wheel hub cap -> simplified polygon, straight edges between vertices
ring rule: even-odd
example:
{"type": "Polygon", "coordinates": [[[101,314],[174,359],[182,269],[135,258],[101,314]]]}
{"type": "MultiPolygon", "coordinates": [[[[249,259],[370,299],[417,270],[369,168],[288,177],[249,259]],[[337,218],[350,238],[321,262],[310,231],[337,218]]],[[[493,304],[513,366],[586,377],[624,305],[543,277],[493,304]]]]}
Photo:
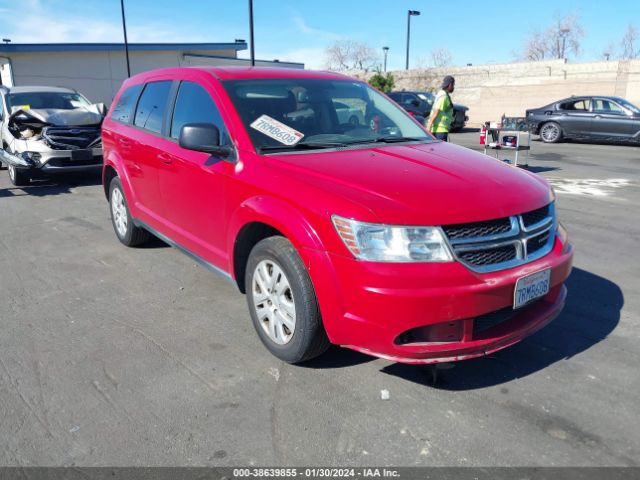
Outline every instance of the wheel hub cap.
{"type": "Polygon", "coordinates": [[[112,209],[112,214],[114,222],[117,232],[121,237],[125,236],[127,231],[128,217],[124,201],[124,197],[119,189],[115,188],[112,193],[111,205],[112,209]]]}
{"type": "Polygon", "coordinates": [[[292,338],[295,331],[296,318],[293,294],[288,278],[278,264],[271,260],[263,260],[255,268],[252,281],[252,292],[254,308],[260,325],[264,331],[273,342],[280,345],[287,344],[292,338]]]}

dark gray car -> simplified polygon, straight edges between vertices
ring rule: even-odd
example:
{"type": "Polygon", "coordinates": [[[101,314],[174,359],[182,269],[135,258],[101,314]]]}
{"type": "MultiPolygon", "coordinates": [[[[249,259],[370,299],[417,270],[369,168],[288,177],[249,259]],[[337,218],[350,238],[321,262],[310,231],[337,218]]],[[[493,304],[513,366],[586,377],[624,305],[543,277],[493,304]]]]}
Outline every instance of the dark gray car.
{"type": "Polygon", "coordinates": [[[527,110],[526,115],[527,123],[532,133],[539,134],[542,141],[549,143],[554,143],[564,139],[608,141],[640,141],[640,109],[623,98],[610,96],[574,96],[550,104],[540,108],[527,110]]]}
{"type": "MultiPolygon", "coordinates": [[[[399,91],[386,94],[408,112],[413,115],[428,118],[431,112],[432,106],[435,100],[435,96],[432,92],[412,91],[399,91]]],[[[454,118],[451,127],[451,132],[456,132],[462,130],[465,126],[468,117],[467,113],[469,109],[466,106],[453,103],[454,113],[454,118]]]]}

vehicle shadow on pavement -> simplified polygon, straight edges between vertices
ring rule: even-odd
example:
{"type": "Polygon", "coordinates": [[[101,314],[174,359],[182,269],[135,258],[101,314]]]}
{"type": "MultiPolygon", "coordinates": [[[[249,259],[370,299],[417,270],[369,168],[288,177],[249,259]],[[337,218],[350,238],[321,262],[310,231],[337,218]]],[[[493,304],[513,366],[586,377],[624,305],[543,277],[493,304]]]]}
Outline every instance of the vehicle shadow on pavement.
{"type": "Polygon", "coordinates": [[[8,188],[0,188],[0,198],[5,197],[16,197],[28,195],[37,197],[58,195],[71,193],[71,189],[76,187],[101,185],[101,174],[66,174],[57,176],[55,178],[43,180],[32,180],[29,185],[18,187],[12,185],[8,188]]]}
{"type": "Polygon", "coordinates": [[[533,166],[532,166],[531,165],[527,167],[526,166],[526,170],[533,173],[542,173],[552,171],[560,170],[560,168],[556,167],[533,166]]]}
{"type": "Polygon", "coordinates": [[[457,362],[453,368],[446,370],[440,370],[434,375],[433,368],[418,367],[401,364],[393,364],[382,369],[383,372],[417,383],[445,390],[459,391],[485,388],[505,383],[539,371],[559,361],[566,360],[588,349],[605,339],[616,327],[620,319],[620,313],[624,303],[624,296],[618,285],[604,278],[575,267],[566,283],[569,292],[565,308],[559,316],[543,329],[515,345],[482,358],[457,362]]]}
{"type": "MultiPolygon", "coordinates": [[[[531,155],[530,161],[539,161],[543,162],[552,161],[561,161],[565,159],[567,155],[561,153],[551,152],[545,152],[541,153],[536,153],[531,155]]],[[[557,166],[553,168],[558,168],[557,166]]]]}
{"type": "Polygon", "coordinates": [[[142,244],[137,246],[136,248],[141,249],[151,249],[166,248],[170,248],[170,245],[165,242],[161,239],[152,234],[151,234],[148,240],[142,244]]]}
{"type": "Polygon", "coordinates": [[[297,366],[306,368],[321,369],[332,369],[349,367],[377,360],[375,357],[369,356],[350,349],[332,345],[329,350],[319,357],[307,361],[299,364],[297,366]]]}

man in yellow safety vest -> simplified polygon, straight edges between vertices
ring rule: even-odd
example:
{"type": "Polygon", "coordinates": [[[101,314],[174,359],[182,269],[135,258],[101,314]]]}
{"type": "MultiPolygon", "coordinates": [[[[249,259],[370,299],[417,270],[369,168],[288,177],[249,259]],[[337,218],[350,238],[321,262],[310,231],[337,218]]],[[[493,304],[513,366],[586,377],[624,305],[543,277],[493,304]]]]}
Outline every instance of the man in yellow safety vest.
{"type": "Polygon", "coordinates": [[[454,91],[455,83],[454,77],[448,75],[444,77],[440,90],[437,95],[427,122],[427,130],[435,135],[434,136],[441,140],[448,141],[448,135],[450,127],[453,122],[454,114],[453,104],[449,94],[454,91]]]}

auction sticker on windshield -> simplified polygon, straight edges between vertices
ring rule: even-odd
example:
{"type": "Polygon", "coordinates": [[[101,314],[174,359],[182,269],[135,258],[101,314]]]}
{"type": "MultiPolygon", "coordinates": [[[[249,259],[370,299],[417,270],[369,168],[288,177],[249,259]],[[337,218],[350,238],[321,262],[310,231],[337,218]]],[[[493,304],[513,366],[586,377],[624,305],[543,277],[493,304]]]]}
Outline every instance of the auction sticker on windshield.
{"type": "Polygon", "coordinates": [[[525,305],[538,298],[543,296],[549,292],[550,284],[550,276],[551,270],[547,269],[533,274],[522,277],[517,280],[514,295],[514,303],[513,308],[516,309],[525,305]]]}
{"type": "Polygon", "coordinates": [[[264,114],[249,125],[254,129],[285,145],[294,145],[303,138],[304,134],[264,114]]]}

